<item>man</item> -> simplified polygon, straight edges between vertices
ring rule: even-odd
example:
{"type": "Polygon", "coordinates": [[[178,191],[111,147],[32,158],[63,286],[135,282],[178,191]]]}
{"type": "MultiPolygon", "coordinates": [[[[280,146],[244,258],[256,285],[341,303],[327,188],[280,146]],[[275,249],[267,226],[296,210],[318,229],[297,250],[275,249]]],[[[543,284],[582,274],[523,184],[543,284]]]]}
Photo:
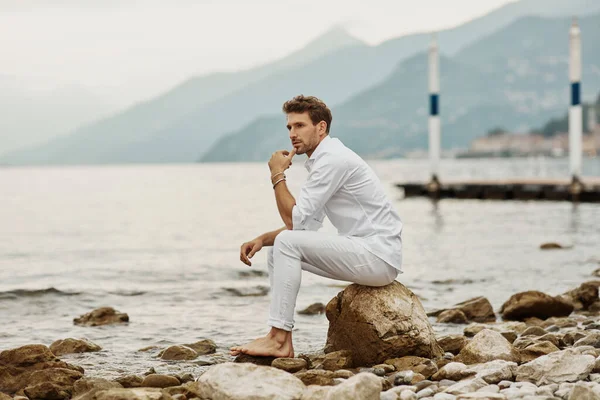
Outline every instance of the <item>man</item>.
{"type": "Polygon", "coordinates": [[[329,108],[320,99],[300,95],[285,103],[282,110],[287,114],[287,126],[293,149],[275,152],[268,163],[278,209],[285,226],[280,229],[266,233],[241,246],[240,260],[250,266],[252,257],[264,246],[272,246],[268,254],[268,263],[271,291],[271,303],[268,324],[272,328],[267,335],[246,345],[231,348],[231,355],[246,354],[258,356],[293,357],[292,330],[294,323],[294,311],[303,270],[328,278],[372,286],[383,286],[392,283],[401,271],[402,257],[402,245],[401,240],[402,222],[388,199],[380,182],[368,164],[338,139],[329,137],[332,118],[329,108]],[[305,154],[309,157],[304,164],[309,174],[296,201],[287,188],[285,172],[289,167],[295,154],[305,154]],[[337,235],[318,232],[326,215],[338,231],[337,235]]]}

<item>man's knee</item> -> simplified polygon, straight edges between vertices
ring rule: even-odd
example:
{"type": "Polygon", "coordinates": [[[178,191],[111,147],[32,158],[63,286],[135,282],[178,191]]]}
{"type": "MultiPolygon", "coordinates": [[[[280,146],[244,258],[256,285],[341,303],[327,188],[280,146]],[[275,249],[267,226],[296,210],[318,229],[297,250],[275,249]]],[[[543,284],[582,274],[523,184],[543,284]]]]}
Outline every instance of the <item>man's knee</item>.
{"type": "Polygon", "coordinates": [[[281,248],[283,246],[287,246],[291,243],[293,243],[293,239],[292,239],[294,231],[290,230],[284,230],[277,235],[274,242],[274,248],[277,249],[281,248]]]}
{"type": "Polygon", "coordinates": [[[305,231],[293,230],[285,230],[280,232],[275,239],[273,247],[275,251],[280,251],[285,253],[291,250],[296,250],[300,242],[300,237],[305,231]]]}

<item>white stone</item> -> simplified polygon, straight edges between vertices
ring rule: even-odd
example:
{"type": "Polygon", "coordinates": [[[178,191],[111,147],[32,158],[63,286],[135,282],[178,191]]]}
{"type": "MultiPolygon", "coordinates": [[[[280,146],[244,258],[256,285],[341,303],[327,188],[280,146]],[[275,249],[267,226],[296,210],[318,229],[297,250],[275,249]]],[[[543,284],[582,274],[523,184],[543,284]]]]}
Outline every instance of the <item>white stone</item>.
{"type": "Polygon", "coordinates": [[[380,392],[380,400],[397,400],[398,398],[398,394],[394,392],[390,391],[380,392]]]}
{"type": "Polygon", "coordinates": [[[479,389],[478,392],[493,393],[499,393],[500,389],[498,385],[489,385],[479,389]]]}
{"type": "Polygon", "coordinates": [[[433,400],[455,400],[456,398],[456,396],[448,393],[443,393],[443,392],[435,394],[433,398],[435,399],[433,400]]]}
{"type": "Polygon", "coordinates": [[[539,395],[548,397],[552,397],[554,394],[549,388],[545,387],[540,387],[535,390],[535,395],[539,395]]]}
{"type": "Polygon", "coordinates": [[[381,379],[372,373],[363,372],[353,376],[342,383],[334,387],[328,392],[327,396],[324,400],[346,399],[351,400],[378,400],[382,387],[381,379]]]}
{"type": "Polygon", "coordinates": [[[517,368],[516,381],[526,381],[535,382],[538,386],[551,383],[573,382],[586,379],[591,372],[595,364],[595,357],[588,355],[581,355],[572,349],[565,350],[551,353],[540,357],[528,363],[522,365],[517,368]]]}
{"type": "Polygon", "coordinates": [[[536,390],[538,387],[534,384],[530,382],[524,381],[522,382],[515,382],[512,386],[519,389],[525,388],[528,389],[536,390]]]}
{"type": "Polygon", "coordinates": [[[459,395],[456,400],[469,400],[473,399],[482,400],[506,400],[506,397],[502,394],[497,393],[475,392],[476,393],[471,393],[459,395]]]}
{"type": "Polygon", "coordinates": [[[522,396],[521,395],[519,389],[511,387],[510,388],[504,389],[501,390],[500,393],[501,394],[505,395],[508,399],[518,398],[522,396]]]}
{"type": "Polygon", "coordinates": [[[504,380],[500,382],[499,381],[498,385],[500,388],[501,389],[505,389],[511,387],[511,386],[513,383],[513,382],[508,380],[504,380]]]}
{"type": "Polygon", "coordinates": [[[432,378],[434,380],[441,380],[446,379],[458,381],[475,374],[472,372],[468,372],[468,367],[464,363],[456,362],[450,362],[442,367],[436,372],[432,378]]]}
{"type": "Polygon", "coordinates": [[[391,389],[389,389],[399,394],[404,391],[411,391],[416,393],[417,391],[417,387],[413,385],[400,385],[402,386],[397,386],[391,389]]]}
{"type": "Polygon", "coordinates": [[[400,395],[399,399],[402,400],[417,400],[417,396],[415,392],[409,391],[403,391],[400,395]]]}
{"type": "MultiPolygon", "coordinates": [[[[330,386],[326,386],[310,385],[304,392],[301,399],[304,400],[322,400],[326,398],[331,388],[330,386]]],[[[396,396],[390,400],[396,400],[397,398],[396,396]]]]}
{"type": "Polygon", "coordinates": [[[124,400],[160,400],[165,399],[165,396],[161,389],[157,388],[116,388],[114,389],[102,390],[97,392],[94,398],[100,400],[117,400],[115,399],[124,400]]]}
{"type": "Polygon", "coordinates": [[[422,399],[427,397],[431,397],[435,395],[436,391],[436,389],[434,388],[428,387],[422,390],[417,393],[417,399],[422,399]]]}
{"type": "Polygon", "coordinates": [[[495,360],[503,360],[516,362],[520,360],[520,355],[508,341],[498,332],[488,329],[484,329],[478,333],[474,337],[460,352],[458,357],[462,363],[470,364],[484,363],[495,360]]]}
{"type": "MultiPolygon", "coordinates": [[[[235,363],[229,362],[212,366],[198,379],[196,387],[200,398],[248,400],[269,399],[286,399],[293,400],[300,399],[306,387],[301,380],[291,374],[276,368],[245,363],[235,363]]],[[[379,399],[379,391],[376,398],[379,399]]]]}
{"type": "Polygon", "coordinates": [[[487,383],[483,379],[479,378],[464,380],[459,382],[445,389],[444,392],[456,395],[467,393],[474,392],[483,387],[487,386],[487,383]]]}
{"type": "Polygon", "coordinates": [[[592,382],[579,382],[575,384],[568,398],[570,400],[600,400],[600,385],[592,382]]]}
{"type": "Polygon", "coordinates": [[[517,370],[518,365],[514,362],[510,362],[503,360],[495,360],[487,363],[471,365],[468,367],[468,371],[472,371],[476,372],[476,377],[484,379],[489,384],[495,384],[505,380],[513,380],[517,370]]]}

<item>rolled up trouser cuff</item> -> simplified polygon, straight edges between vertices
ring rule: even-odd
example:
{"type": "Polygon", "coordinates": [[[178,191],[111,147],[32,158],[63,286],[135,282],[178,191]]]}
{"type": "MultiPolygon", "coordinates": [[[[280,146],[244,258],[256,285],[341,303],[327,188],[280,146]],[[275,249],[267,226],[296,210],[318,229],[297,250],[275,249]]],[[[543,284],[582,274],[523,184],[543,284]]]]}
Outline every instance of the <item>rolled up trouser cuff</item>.
{"type": "Polygon", "coordinates": [[[272,318],[269,318],[268,322],[267,320],[267,325],[276,328],[291,332],[293,328],[293,323],[287,323],[281,320],[276,319],[272,318]]]}

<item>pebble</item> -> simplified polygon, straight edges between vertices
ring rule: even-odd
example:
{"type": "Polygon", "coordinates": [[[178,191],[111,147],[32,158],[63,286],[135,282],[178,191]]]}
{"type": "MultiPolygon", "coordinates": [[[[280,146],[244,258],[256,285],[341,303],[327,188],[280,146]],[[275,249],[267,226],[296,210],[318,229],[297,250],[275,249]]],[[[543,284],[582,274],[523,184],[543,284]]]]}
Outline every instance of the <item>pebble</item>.
{"type": "Polygon", "coordinates": [[[418,382],[415,386],[417,392],[419,392],[424,389],[434,384],[433,382],[428,380],[418,382]]]}
{"type": "Polygon", "coordinates": [[[435,400],[455,400],[456,398],[456,396],[446,393],[440,392],[442,393],[438,393],[432,398],[435,400]]]}
{"type": "Polygon", "coordinates": [[[417,399],[422,399],[424,398],[433,396],[437,391],[436,388],[428,387],[422,390],[417,393],[417,399]]]}
{"type": "Polygon", "coordinates": [[[499,393],[500,391],[500,390],[499,386],[494,384],[495,385],[489,385],[484,387],[477,390],[477,392],[495,393],[499,393]]]}
{"type": "Polygon", "coordinates": [[[444,379],[438,382],[438,384],[439,387],[448,387],[453,385],[457,382],[456,381],[447,379],[444,379]]]}
{"type": "Polygon", "coordinates": [[[395,374],[394,383],[395,386],[397,386],[411,383],[415,375],[414,371],[409,370],[407,371],[402,371],[395,374]]]}
{"type": "Polygon", "coordinates": [[[513,383],[513,382],[506,380],[504,380],[500,382],[499,381],[498,385],[500,389],[505,389],[511,387],[511,386],[513,383]]]}
{"type": "Polygon", "coordinates": [[[409,391],[408,390],[400,393],[399,399],[402,400],[416,400],[418,399],[416,394],[415,392],[409,391]]]}

